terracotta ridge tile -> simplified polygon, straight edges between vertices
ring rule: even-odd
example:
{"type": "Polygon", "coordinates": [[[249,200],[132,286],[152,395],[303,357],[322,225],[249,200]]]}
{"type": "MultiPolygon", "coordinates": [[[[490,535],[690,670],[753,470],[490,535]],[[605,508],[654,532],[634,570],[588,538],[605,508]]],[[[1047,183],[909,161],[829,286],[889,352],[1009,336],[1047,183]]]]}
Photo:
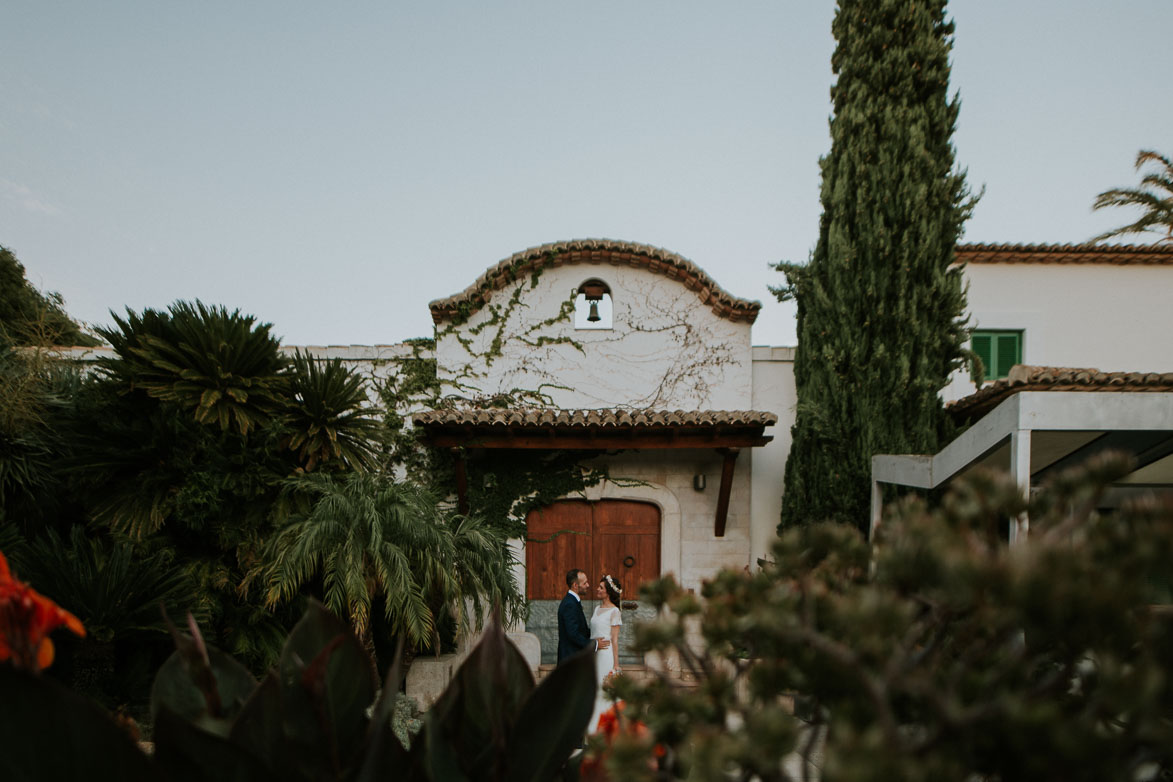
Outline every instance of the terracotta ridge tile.
{"type": "Polygon", "coordinates": [[[955,418],[964,420],[983,415],[1003,400],[1021,391],[1144,392],[1173,392],[1173,373],[1137,372],[1103,372],[1094,368],[1081,368],[1015,365],[1007,377],[993,381],[971,395],[949,402],[945,408],[955,418]]]}
{"type": "Polygon", "coordinates": [[[582,263],[597,264],[606,261],[614,265],[642,266],[673,279],[681,279],[688,287],[705,291],[704,301],[720,316],[734,320],[755,321],[762,306],[760,302],[736,297],[724,290],[702,269],[692,261],[662,248],[632,242],[604,239],[583,239],[549,243],[517,252],[486,270],[474,283],[461,292],[429,303],[434,323],[439,323],[454,316],[460,305],[467,302],[474,305],[474,311],[484,306],[489,294],[503,287],[521,274],[531,272],[549,255],[555,255],[555,265],[582,263]]]}
{"type": "Polygon", "coordinates": [[[1173,243],[1163,242],[1149,245],[1125,244],[1005,244],[982,243],[958,245],[956,249],[957,260],[961,263],[992,264],[1002,263],[1059,264],[1154,265],[1173,264],[1173,243]]]}

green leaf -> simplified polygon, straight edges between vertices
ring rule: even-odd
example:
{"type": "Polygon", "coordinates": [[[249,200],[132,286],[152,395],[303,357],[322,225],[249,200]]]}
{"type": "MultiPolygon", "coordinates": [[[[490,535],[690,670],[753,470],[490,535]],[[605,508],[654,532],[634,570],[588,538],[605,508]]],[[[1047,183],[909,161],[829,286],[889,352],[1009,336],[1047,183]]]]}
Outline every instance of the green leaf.
{"type": "Polygon", "coordinates": [[[394,654],[394,661],[384,680],[381,695],[375,706],[372,718],[368,727],[367,751],[356,782],[371,782],[392,778],[407,762],[407,752],[392,731],[391,721],[396,699],[403,677],[401,662],[404,648],[404,639],[400,635],[394,654]]]}
{"type": "Polygon", "coordinates": [[[555,668],[532,693],[523,706],[510,740],[506,758],[507,780],[511,782],[552,779],[584,737],[593,708],[597,690],[594,655],[581,653],[555,668]]]}
{"type": "Polygon", "coordinates": [[[284,767],[284,756],[283,705],[278,678],[276,672],[270,672],[242,707],[232,724],[229,737],[232,742],[261,760],[271,773],[284,767]]]}
{"type": "Polygon", "coordinates": [[[425,779],[449,782],[469,782],[470,778],[461,768],[459,750],[456,744],[448,738],[438,720],[432,720],[430,711],[424,728],[416,739],[417,745],[422,747],[422,763],[425,779]]]}
{"type": "Polygon", "coordinates": [[[214,648],[207,648],[207,661],[215,683],[215,693],[220,705],[220,714],[215,714],[209,706],[209,694],[199,683],[201,661],[190,652],[178,650],[167,659],[156,675],[151,692],[151,714],[155,718],[162,707],[168,708],[180,717],[220,735],[227,735],[231,720],[257,687],[256,681],[245,667],[228,655],[214,648]]]}
{"type": "Polygon", "coordinates": [[[428,751],[446,741],[450,741],[463,769],[478,776],[493,776],[503,759],[515,721],[524,701],[533,689],[533,677],[525,660],[505,636],[498,621],[494,620],[486,630],[480,641],[457,671],[448,687],[433,706],[426,723],[433,727],[428,751]]]}
{"type": "Polygon", "coordinates": [[[204,408],[210,408],[218,402],[222,396],[222,392],[217,389],[209,388],[202,393],[199,404],[199,407],[204,408]]]}
{"type": "Polygon", "coordinates": [[[365,740],[367,723],[366,711],[374,701],[377,683],[371,659],[348,626],[314,600],[288,638],[279,662],[279,675],[286,708],[286,733],[309,746],[318,745],[318,753],[337,751],[338,760],[346,764],[360,751],[365,740]]]}
{"type": "Polygon", "coordinates": [[[0,663],[0,780],[15,782],[144,782],[158,778],[148,759],[125,732],[91,701],[66,689],[47,677],[33,675],[0,663]]]}
{"type": "Polygon", "coordinates": [[[178,782],[267,782],[275,779],[257,757],[222,736],[211,734],[163,706],[155,716],[155,760],[171,781],[178,782]]]}

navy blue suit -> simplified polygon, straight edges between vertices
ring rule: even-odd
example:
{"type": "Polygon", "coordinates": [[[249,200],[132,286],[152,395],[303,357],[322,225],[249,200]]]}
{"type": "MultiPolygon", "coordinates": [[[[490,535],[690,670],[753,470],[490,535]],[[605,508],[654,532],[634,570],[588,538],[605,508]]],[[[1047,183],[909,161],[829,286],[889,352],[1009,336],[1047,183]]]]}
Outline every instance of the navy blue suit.
{"type": "Polygon", "coordinates": [[[566,659],[588,648],[594,652],[596,642],[590,637],[588,624],[580,601],[568,591],[561,602],[558,611],[558,646],[557,661],[560,665],[566,659]]]}

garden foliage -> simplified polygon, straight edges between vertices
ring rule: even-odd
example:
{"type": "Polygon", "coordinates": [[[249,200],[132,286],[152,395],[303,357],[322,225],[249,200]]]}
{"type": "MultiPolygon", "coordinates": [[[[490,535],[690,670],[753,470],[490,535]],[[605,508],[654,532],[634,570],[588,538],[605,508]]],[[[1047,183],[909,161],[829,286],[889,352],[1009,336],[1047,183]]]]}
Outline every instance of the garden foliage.
{"type": "Polygon", "coordinates": [[[873,547],[850,525],[822,524],[787,530],[759,572],[726,571],[704,585],[702,602],[667,579],[645,590],[644,596],[670,615],[636,631],[640,647],[678,657],[699,682],[689,689],[664,678],[642,686],[622,680],[618,687],[631,715],[649,725],[653,737],[611,760],[615,778],[647,778],[654,740],[666,749],[657,779],[804,779],[803,759],[817,767],[824,782],[911,780],[1129,780],[1167,778],[1173,771],[1173,620],[1168,607],[1173,541],[1173,501],[1151,496],[1115,511],[1099,513],[1105,487],[1129,470],[1123,459],[1108,457],[1037,492],[1028,503],[1006,477],[983,475],[957,486],[935,510],[914,499],[891,508],[873,547]],[[1003,537],[1007,522],[1029,512],[1030,534],[1024,543],[1010,548],[1003,537]],[[700,644],[689,643],[688,632],[699,628],[700,644]]]}
{"type": "Polygon", "coordinates": [[[151,693],[156,738],[152,757],[145,754],[110,719],[89,702],[39,675],[0,665],[0,688],[10,699],[0,714],[0,778],[34,782],[179,780],[183,782],[369,780],[412,782],[529,782],[556,779],[584,734],[595,696],[593,660],[585,654],[557,669],[537,687],[527,665],[495,621],[456,673],[447,689],[424,717],[422,727],[408,748],[396,735],[392,723],[400,681],[397,667],[388,674],[380,695],[373,662],[348,626],[317,604],[312,604],[285,642],[277,666],[258,683],[244,666],[204,642],[194,621],[189,621],[190,634],[175,633],[177,650],[159,670],[151,693]]]}

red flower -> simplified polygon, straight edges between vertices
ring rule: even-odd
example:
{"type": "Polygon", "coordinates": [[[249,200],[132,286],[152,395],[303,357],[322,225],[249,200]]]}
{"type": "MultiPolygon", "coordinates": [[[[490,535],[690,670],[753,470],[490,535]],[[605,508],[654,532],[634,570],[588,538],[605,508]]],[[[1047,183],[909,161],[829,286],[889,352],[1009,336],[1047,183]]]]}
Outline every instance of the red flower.
{"type": "Polygon", "coordinates": [[[53,602],[12,576],[5,556],[0,551],[0,662],[11,659],[16,666],[27,670],[38,671],[49,666],[54,659],[54,646],[48,634],[61,625],[83,638],[86,632],[80,621],[72,614],[62,609],[53,602]]]}
{"type": "MultiPolygon", "coordinates": [[[[606,760],[609,756],[611,747],[616,737],[622,733],[639,740],[647,740],[651,734],[648,728],[642,721],[622,717],[625,706],[624,701],[617,701],[612,707],[600,715],[597,725],[597,735],[601,735],[606,743],[603,747],[593,746],[587,752],[580,767],[580,778],[589,782],[605,782],[608,778],[604,769],[606,760]]],[[[653,758],[662,758],[667,754],[663,745],[656,743],[651,749],[653,758]]],[[[655,760],[649,760],[649,768],[653,770],[657,767],[655,760]]]]}

